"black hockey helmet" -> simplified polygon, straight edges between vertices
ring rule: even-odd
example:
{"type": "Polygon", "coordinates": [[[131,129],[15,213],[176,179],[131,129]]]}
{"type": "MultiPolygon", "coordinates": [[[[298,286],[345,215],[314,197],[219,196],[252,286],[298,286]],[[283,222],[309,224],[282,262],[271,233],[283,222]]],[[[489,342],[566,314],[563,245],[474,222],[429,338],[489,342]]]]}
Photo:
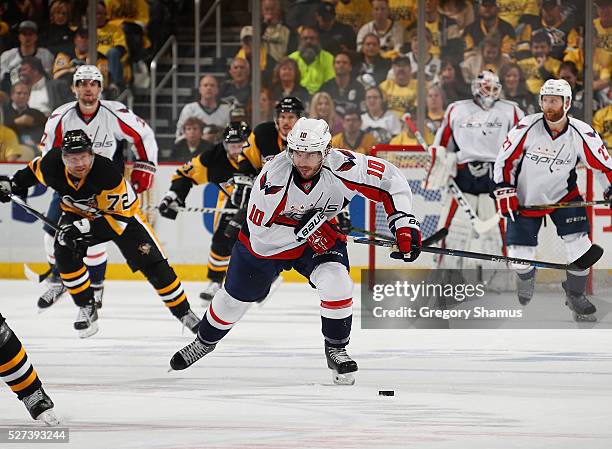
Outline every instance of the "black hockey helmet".
{"type": "Polygon", "coordinates": [[[232,121],[225,129],[223,135],[223,141],[226,143],[241,143],[247,140],[251,132],[249,125],[243,121],[232,121]]]}
{"type": "Polygon", "coordinates": [[[287,112],[296,114],[299,119],[304,113],[304,108],[303,104],[299,99],[295,97],[289,96],[290,97],[285,97],[276,103],[275,108],[275,112],[276,116],[283,112],[287,112]]]}
{"type": "Polygon", "coordinates": [[[84,131],[80,129],[70,130],[66,132],[62,140],[61,149],[63,154],[74,154],[78,153],[87,152],[93,153],[92,144],[91,140],[84,131]]]}

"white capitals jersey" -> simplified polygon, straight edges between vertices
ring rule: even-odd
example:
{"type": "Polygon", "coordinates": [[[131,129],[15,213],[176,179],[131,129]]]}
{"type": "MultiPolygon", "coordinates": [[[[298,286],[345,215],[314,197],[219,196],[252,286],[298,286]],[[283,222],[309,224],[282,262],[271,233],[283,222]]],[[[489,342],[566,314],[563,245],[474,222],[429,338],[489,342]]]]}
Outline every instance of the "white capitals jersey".
{"type": "Polygon", "coordinates": [[[477,161],[484,162],[495,162],[498,152],[507,134],[525,115],[516,103],[504,100],[497,100],[489,110],[482,109],[473,99],[457,101],[449,105],[445,113],[443,123],[436,133],[433,145],[446,147],[450,151],[457,151],[457,164],[477,161]]]}
{"type": "Polygon", "coordinates": [[[309,182],[305,183],[297,178],[291,162],[284,152],[275,156],[271,161],[266,164],[254,183],[248,204],[247,225],[238,237],[256,256],[279,259],[294,259],[302,255],[308,244],[305,240],[298,241],[294,231],[300,219],[312,209],[320,209],[328,220],[334,218],[356,194],[360,195],[383,204],[390,224],[397,228],[405,226],[404,221],[411,221],[412,195],[409,184],[397,167],[387,161],[346,150],[332,149],[325,161],[319,175],[309,182]]]}
{"type": "Polygon", "coordinates": [[[63,136],[67,130],[83,129],[92,141],[94,152],[113,160],[120,141],[126,140],[134,145],[134,150],[137,160],[147,161],[157,164],[158,148],[153,131],[146,122],[120,102],[101,100],[100,105],[89,121],[85,121],[76,101],[64,104],[55,110],[48,118],[40,144],[43,154],[52,148],[61,146],[63,136]]]}
{"type": "Polygon", "coordinates": [[[612,159],[598,133],[586,123],[570,117],[567,126],[564,131],[553,138],[550,129],[543,117],[543,112],[524,117],[508,135],[494,165],[494,183],[516,187],[520,205],[538,205],[570,200],[578,195],[576,167],[579,161],[594,171],[604,189],[612,182],[612,159]]]}

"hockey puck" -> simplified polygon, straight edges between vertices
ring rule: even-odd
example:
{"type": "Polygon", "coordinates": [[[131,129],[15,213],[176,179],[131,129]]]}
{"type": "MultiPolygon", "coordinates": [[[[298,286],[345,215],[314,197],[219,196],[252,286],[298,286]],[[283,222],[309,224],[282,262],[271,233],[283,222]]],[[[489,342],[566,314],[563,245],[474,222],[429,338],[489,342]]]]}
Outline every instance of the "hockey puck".
{"type": "Polygon", "coordinates": [[[394,390],[379,390],[378,394],[380,395],[378,396],[394,396],[394,390]]]}

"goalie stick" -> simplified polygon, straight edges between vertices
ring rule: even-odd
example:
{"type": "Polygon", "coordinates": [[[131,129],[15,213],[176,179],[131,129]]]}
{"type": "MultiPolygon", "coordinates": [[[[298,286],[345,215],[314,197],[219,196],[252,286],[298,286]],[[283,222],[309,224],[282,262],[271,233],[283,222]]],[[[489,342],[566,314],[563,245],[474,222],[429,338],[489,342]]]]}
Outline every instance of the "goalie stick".
{"type": "MultiPolygon", "coordinates": [[[[499,224],[500,217],[497,213],[488,219],[484,221],[480,219],[475,211],[461,191],[454,180],[455,179],[449,179],[448,189],[461,208],[468,216],[474,230],[480,235],[486,233],[499,224]]],[[[403,117],[405,122],[415,136],[419,144],[427,154],[431,157],[427,144],[420,132],[419,132],[411,118],[410,114],[406,113],[403,117]]]]}

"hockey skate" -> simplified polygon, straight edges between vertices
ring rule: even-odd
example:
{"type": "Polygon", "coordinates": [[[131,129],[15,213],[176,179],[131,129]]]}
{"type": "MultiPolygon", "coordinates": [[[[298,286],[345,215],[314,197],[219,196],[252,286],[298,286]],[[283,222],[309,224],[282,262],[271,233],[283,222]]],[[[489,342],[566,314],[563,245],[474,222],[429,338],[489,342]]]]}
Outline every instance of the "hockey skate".
{"type": "Polygon", "coordinates": [[[80,338],[86,338],[98,333],[98,326],[97,322],[98,318],[97,310],[94,301],[82,307],[79,307],[79,311],[76,319],[74,323],[74,327],[78,332],[80,338]]]}
{"type": "Polygon", "coordinates": [[[172,370],[184,370],[203,357],[214,350],[217,344],[209,344],[203,343],[197,336],[194,341],[177,352],[173,356],[171,359],[170,364],[172,370]]]}
{"type": "Polygon", "coordinates": [[[325,353],[328,366],[332,371],[332,378],[334,383],[338,385],[352,385],[355,383],[355,379],[352,373],[357,371],[358,367],[355,361],[350,358],[346,351],[346,348],[338,348],[329,346],[325,343],[325,353]]]}
{"type": "Polygon", "coordinates": [[[566,293],[566,299],[565,304],[572,310],[574,321],[579,322],[593,322],[598,319],[593,315],[596,311],[596,307],[589,301],[584,293],[579,293],[571,292],[567,289],[565,281],[562,285],[566,293]]]}
{"type": "Polygon", "coordinates": [[[197,334],[199,326],[200,320],[194,312],[190,308],[184,315],[178,318],[184,326],[188,328],[193,334],[197,334]]]}
{"type": "Polygon", "coordinates": [[[531,300],[533,296],[535,288],[535,270],[532,272],[528,273],[525,275],[516,274],[516,284],[518,299],[521,305],[526,306],[531,300]]]}
{"type": "Polygon", "coordinates": [[[204,290],[204,291],[200,293],[201,302],[203,307],[208,307],[208,306],[217,292],[221,287],[221,282],[211,281],[208,285],[204,290]]]}
{"type": "Polygon", "coordinates": [[[22,399],[23,402],[33,419],[43,422],[46,426],[58,426],[60,423],[53,410],[54,404],[50,398],[45,392],[42,387],[30,395],[22,399]]]}
{"type": "Polygon", "coordinates": [[[96,306],[97,310],[102,308],[102,301],[104,293],[104,285],[100,284],[92,284],[93,293],[94,295],[94,299],[96,306]]]}
{"type": "Polygon", "coordinates": [[[53,305],[67,290],[63,284],[59,276],[53,274],[49,276],[46,282],[48,286],[48,290],[44,292],[38,300],[37,304],[40,309],[45,309],[53,305]]]}

